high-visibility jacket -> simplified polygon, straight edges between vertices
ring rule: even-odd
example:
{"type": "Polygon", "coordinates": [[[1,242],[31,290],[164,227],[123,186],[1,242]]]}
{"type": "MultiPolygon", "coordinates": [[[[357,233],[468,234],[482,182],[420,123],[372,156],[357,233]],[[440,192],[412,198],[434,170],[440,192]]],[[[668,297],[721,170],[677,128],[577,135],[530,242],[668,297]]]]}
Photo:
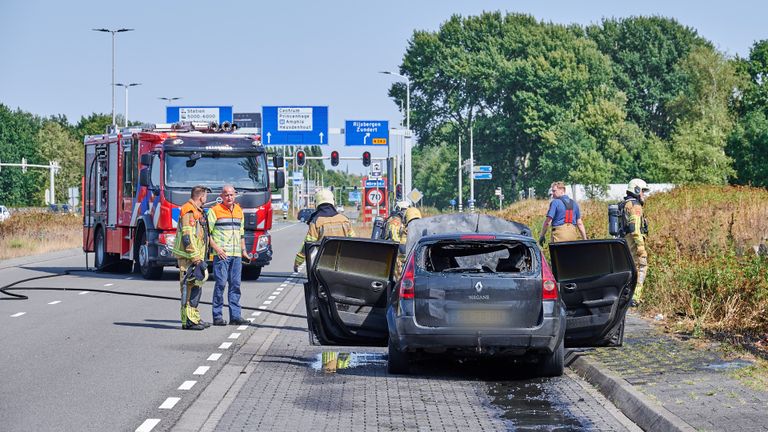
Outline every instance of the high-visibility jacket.
{"type": "Polygon", "coordinates": [[[205,259],[208,241],[208,236],[205,216],[202,209],[195,204],[191,199],[181,207],[175,242],[171,250],[177,258],[188,259],[194,261],[198,259],[202,260],[205,259]]]}
{"type": "MultiPolygon", "coordinates": [[[[311,243],[316,242],[325,237],[330,237],[334,236],[341,237],[355,237],[356,235],[348,218],[340,213],[333,216],[319,216],[313,221],[309,223],[309,228],[304,243],[311,243]]],[[[297,254],[294,263],[296,267],[300,266],[305,261],[304,250],[304,244],[297,254]]]]}
{"type": "Polygon", "coordinates": [[[207,214],[208,226],[213,240],[219,247],[223,249],[228,256],[240,256],[242,252],[241,247],[241,242],[245,235],[244,224],[244,215],[241,207],[236,202],[231,210],[220,203],[210,208],[207,214]]]}

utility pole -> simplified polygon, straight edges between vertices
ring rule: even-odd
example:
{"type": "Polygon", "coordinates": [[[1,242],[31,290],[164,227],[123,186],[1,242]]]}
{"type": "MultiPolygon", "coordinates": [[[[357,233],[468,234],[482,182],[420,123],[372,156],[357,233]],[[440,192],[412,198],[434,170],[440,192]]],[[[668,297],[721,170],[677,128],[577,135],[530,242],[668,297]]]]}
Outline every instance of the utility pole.
{"type": "Polygon", "coordinates": [[[474,183],[474,169],[473,146],[473,128],[470,122],[470,212],[473,213],[475,212],[475,206],[474,183]]]}

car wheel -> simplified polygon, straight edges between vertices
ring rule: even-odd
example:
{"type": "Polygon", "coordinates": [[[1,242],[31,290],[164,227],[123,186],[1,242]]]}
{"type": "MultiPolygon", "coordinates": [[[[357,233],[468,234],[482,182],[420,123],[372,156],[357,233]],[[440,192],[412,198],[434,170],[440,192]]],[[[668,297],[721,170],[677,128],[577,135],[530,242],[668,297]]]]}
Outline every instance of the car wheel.
{"type": "Polygon", "coordinates": [[[624,318],[616,329],[613,333],[607,340],[607,346],[614,347],[620,347],[623,345],[623,341],[625,326],[625,322],[626,318],[624,318]]]}
{"type": "Polygon", "coordinates": [[[136,256],[136,265],[144,278],[148,280],[156,280],[161,279],[163,272],[163,267],[151,265],[149,258],[149,250],[146,238],[146,230],[142,228],[136,238],[137,251],[136,256]]]}
{"type": "Polygon", "coordinates": [[[543,356],[539,365],[539,375],[546,377],[555,377],[563,375],[564,369],[564,344],[562,341],[551,355],[543,356]]]}
{"type": "Polygon", "coordinates": [[[112,257],[106,252],[106,243],[105,234],[103,228],[97,228],[94,241],[94,265],[98,271],[102,271],[106,270],[110,265],[112,261],[112,257]]]}
{"type": "Polygon", "coordinates": [[[242,279],[247,280],[253,281],[258,280],[261,274],[262,270],[262,266],[243,266],[242,271],[242,279]]]}
{"type": "Polygon", "coordinates": [[[393,343],[391,338],[388,343],[388,360],[387,365],[388,373],[398,375],[404,375],[410,373],[410,356],[408,353],[400,351],[393,343]]]}

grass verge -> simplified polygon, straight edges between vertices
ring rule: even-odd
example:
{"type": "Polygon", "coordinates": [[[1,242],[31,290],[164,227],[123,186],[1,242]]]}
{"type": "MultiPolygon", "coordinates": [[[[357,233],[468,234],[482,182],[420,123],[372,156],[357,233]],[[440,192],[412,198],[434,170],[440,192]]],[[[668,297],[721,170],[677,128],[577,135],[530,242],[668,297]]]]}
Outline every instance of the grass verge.
{"type": "Polygon", "coordinates": [[[82,220],[79,214],[27,213],[18,213],[0,224],[0,260],[1,260],[61,250],[82,246],[82,220]]]}

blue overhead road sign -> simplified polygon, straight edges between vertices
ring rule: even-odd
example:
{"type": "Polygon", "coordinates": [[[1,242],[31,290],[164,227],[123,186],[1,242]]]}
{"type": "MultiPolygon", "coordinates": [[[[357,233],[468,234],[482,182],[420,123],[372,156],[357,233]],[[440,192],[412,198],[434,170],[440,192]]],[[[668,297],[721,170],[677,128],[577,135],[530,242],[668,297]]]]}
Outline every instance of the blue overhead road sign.
{"type": "Polygon", "coordinates": [[[384,120],[347,120],[345,123],[345,144],[348,146],[373,145],[387,145],[389,141],[389,134],[388,121],[384,120]]]}
{"type": "Polygon", "coordinates": [[[473,179],[478,180],[488,180],[492,179],[492,173],[482,173],[477,172],[473,173],[473,179]]]}
{"type": "Polygon", "coordinates": [[[166,106],[166,122],[170,123],[185,122],[216,122],[220,124],[226,121],[231,123],[233,120],[233,113],[232,106],[166,106]]]}
{"type": "Polygon", "coordinates": [[[262,111],[262,143],[268,145],[323,145],[328,144],[328,106],[263,106],[262,111]]]}

